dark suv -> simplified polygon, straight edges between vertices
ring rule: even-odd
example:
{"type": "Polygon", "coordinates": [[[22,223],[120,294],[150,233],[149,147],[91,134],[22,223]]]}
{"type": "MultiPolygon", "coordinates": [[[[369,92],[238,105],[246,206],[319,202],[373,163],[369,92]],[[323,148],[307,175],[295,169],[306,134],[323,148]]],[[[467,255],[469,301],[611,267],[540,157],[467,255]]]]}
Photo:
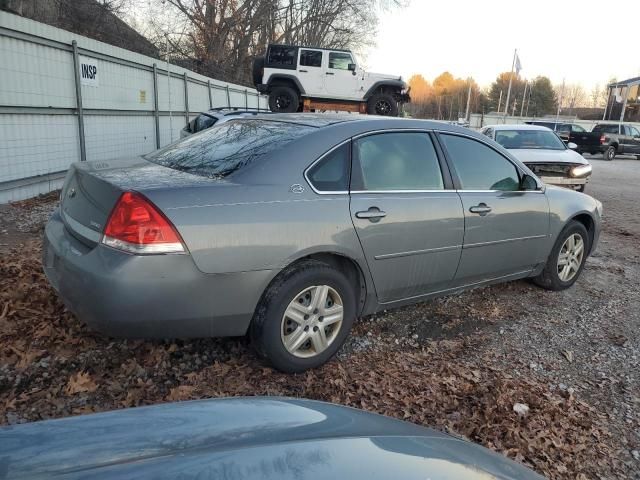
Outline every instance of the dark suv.
{"type": "Polygon", "coordinates": [[[610,161],[614,159],[617,154],[636,155],[636,158],[640,159],[640,132],[638,128],[632,125],[615,123],[599,123],[593,128],[592,132],[600,134],[601,139],[599,151],[602,152],[605,159],[610,161]]]}

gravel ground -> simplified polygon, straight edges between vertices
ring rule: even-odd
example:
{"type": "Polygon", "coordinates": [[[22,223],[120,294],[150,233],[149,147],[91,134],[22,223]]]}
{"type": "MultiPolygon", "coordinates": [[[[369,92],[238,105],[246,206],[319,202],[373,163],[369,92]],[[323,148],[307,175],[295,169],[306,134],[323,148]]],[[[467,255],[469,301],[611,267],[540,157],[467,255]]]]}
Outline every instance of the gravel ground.
{"type": "Polygon", "coordinates": [[[57,199],[55,195],[0,208],[0,425],[169,401],[233,395],[285,395],[320,399],[362,408],[451,432],[494,449],[528,465],[551,478],[640,478],[640,222],[636,205],[640,200],[640,161],[620,159],[607,163],[593,156],[594,176],[587,192],[604,202],[605,224],[598,251],[589,259],[581,278],[574,287],[561,293],[546,292],[524,281],[490,287],[360,319],[338,358],[321,368],[304,374],[289,376],[275,372],[256,359],[245,339],[151,342],[114,340],[92,332],[66,311],[47,284],[40,267],[41,227],[57,199]],[[515,404],[527,405],[526,412],[515,404]]]}

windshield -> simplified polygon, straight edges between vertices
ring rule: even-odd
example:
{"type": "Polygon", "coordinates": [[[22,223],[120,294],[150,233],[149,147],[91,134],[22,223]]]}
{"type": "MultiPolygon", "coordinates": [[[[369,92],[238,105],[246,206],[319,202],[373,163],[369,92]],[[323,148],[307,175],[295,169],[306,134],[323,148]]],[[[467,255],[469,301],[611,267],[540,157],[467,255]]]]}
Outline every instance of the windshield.
{"type": "Polygon", "coordinates": [[[257,161],[271,152],[312,131],[313,127],[298,124],[252,119],[250,120],[234,120],[211,128],[145,156],[147,160],[166,167],[210,178],[224,178],[257,161]]]}
{"type": "Polygon", "coordinates": [[[495,135],[495,140],[507,149],[535,149],[558,150],[563,150],[566,148],[563,142],[551,131],[539,130],[498,130],[495,135]]]}

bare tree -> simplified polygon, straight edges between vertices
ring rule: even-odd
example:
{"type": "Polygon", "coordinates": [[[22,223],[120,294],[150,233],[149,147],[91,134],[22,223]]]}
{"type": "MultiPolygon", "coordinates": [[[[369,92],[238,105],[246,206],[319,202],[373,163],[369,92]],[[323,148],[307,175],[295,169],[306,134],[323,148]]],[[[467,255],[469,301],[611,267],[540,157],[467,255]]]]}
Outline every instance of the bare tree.
{"type": "Polygon", "coordinates": [[[263,53],[268,43],[296,44],[332,48],[348,48],[357,49],[370,44],[375,36],[378,12],[407,4],[401,0],[348,0],[150,0],[149,35],[161,49],[165,42],[170,43],[170,50],[179,56],[186,65],[194,70],[226,80],[247,84],[251,84],[251,64],[256,55],[263,53]]]}

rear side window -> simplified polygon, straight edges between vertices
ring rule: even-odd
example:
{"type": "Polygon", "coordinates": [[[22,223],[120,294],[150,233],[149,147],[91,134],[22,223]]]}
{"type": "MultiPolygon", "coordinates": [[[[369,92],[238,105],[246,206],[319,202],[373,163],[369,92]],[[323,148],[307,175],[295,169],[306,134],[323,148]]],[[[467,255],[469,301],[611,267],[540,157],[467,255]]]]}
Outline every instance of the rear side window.
{"type": "Polygon", "coordinates": [[[269,48],[268,58],[266,62],[267,66],[271,66],[279,68],[295,68],[297,61],[297,48],[281,45],[274,45],[269,48]]]}
{"type": "Polygon", "coordinates": [[[461,184],[463,190],[489,190],[512,191],[519,190],[519,175],[515,166],[504,157],[489,147],[480,142],[465,137],[442,134],[441,138],[452,162],[461,184]]]}
{"type": "Polygon", "coordinates": [[[252,119],[248,120],[234,120],[213,127],[198,135],[191,136],[146,156],[147,160],[166,167],[210,178],[224,178],[237,172],[296,139],[313,131],[314,127],[290,123],[252,119]]]}
{"type": "Polygon", "coordinates": [[[352,190],[382,191],[403,190],[444,190],[442,174],[434,146],[429,135],[425,133],[399,132],[371,135],[355,140],[353,146],[353,161],[352,190]]]}
{"type": "Polygon", "coordinates": [[[317,67],[321,67],[322,61],[322,52],[320,51],[305,50],[301,50],[300,57],[300,65],[302,66],[317,67]]]}
{"type": "Polygon", "coordinates": [[[571,125],[571,131],[574,132],[579,133],[583,133],[587,131],[582,127],[578,125],[571,125]]]}
{"type": "Polygon", "coordinates": [[[350,145],[347,143],[336,148],[311,167],[307,173],[307,177],[309,181],[316,190],[324,192],[343,192],[348,191],[350,170],[350,145]]]}

